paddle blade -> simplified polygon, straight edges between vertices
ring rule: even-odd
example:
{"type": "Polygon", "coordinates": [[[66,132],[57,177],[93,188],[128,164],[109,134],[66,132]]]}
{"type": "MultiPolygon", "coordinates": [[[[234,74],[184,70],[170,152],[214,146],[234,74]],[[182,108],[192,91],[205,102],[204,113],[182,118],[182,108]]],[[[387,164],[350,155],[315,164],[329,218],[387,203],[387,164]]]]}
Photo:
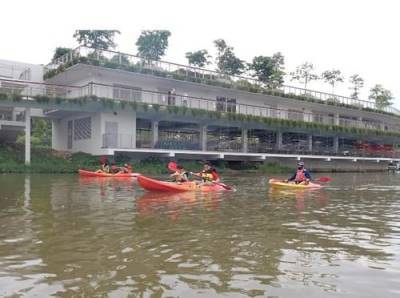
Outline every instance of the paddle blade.
{"type": "Polygon", "coordinates": [[[322,182],[329,182],[333,181],[333,179],[329,177],[319,177],[321,178],[317,179],[317,181],[322,182]]]}
{"type": "Polygon", "coordinates": [[[174,162],[169,162],[167,166],[169,170],[170,170],[174,172],[177,170],[177,164],[174,162]]]}

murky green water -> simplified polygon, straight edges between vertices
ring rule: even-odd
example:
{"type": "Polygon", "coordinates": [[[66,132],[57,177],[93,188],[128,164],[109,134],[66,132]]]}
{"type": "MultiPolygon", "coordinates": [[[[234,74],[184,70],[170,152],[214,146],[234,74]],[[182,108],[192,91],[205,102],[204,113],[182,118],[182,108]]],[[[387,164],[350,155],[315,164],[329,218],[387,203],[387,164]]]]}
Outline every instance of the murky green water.
{"type": "Polygon", "coordinates": [[[163,195],[146,193],[129,180],[106,180],[80,179],[76,176],[56,175],[6,175],[0,177],[0,297],[45,297],[54,295],[60,297],[212,297],[216,296],[251,297],[400,297],[400,174],[335,175],[335,181],[321,191],[276,191],[266,188],[266,177],[227,177],[225,181],[237,185],[238,192],[222,194],[196,194],[190,193],[163,195]]]}

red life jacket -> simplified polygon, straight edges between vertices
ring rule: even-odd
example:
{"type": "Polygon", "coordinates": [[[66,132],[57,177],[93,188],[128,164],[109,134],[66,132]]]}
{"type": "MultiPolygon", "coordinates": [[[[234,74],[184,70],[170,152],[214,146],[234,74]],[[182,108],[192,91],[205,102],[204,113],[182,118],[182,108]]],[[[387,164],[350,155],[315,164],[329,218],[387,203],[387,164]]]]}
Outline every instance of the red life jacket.
{"type": "Polygon", "coordinates": [[[306,180],[305,174],[304,173],[304,169],[300,169],[302,170],[297,170],[295,180],[297,182],[302,182],[306,180]]]}

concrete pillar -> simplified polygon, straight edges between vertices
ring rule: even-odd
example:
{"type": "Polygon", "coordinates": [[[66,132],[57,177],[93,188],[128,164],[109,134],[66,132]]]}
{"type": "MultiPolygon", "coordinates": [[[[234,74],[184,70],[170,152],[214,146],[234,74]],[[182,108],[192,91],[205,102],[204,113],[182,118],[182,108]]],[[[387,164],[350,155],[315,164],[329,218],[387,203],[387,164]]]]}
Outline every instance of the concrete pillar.
{"type": "Polygon", "coordinates": [[[12,120],[11,118],[12,121],[16,121],[17,117],[17,113],[16,108],[13,108],[12,113],[12,120]]]}
{"type": "Polygon", "coordinates": [[[332,124],[336,125],[340,125],[340,115],[339,114],[335,114],[334,117],[334,123],[332,124]]]}
{"type": "Polygon", "coordinates": [[[282,142],[283,138],[282,133],[283,132],[279,131],[276,134],[276,148],[277,150],[281,150],[282,148],[282,142]]]}
{"type": "Polygon", "coordinates": [[[313,148],[313,139],[312,135],[308,135],[307,141],[308,147],[308,151],[311,152],[312,152],[313,148]]]}
{"type": "Polygon", "coordinates": [[[242,144],[242,152],[247,153],[248,151],[248,129],[246,128],[242,128],[241,134],[242,144]]]}
{"type": "Polygon", "coordinates": [[[340,137],[337,136],[333,137],[333,149],[334,153],[338,153],[339,151],[339,138],[340,137]]]}
{"type": "Polygon", "coordinates": [[[25,115],[25,163],[26,165],[30,165],[31,159],[31,112],[30,108],[26,108],[25,115]]]}
{"type": "Polygon", "coordinates": [[[152,148],[154,148],[158,141],[159,131],[158,132],[159,122],[157,121],[152,121],[152,128],[151,126],[152,132],[152,148]]]}
{"type": "Polygon", "coordinates": [[[203,151],[207,151],[207,134],[208,130],[206,125],[201,125],[200,128],[200,149],[203,151]]]}

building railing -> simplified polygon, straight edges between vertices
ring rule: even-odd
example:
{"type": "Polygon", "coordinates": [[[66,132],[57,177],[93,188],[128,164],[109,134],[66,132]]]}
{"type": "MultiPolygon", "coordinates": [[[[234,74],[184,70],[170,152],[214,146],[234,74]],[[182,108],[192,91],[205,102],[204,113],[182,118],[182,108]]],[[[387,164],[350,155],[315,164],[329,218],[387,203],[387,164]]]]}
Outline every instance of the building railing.
{"type": "MultiPolygon", "coordinates": [[[[299,142],[300,143],[288,143],[277,149],[276,142],[253,144],[248,144],[248,150],[245,152],[241,140],[224,140],[217,143],[207,141],[207,151],[246,153],[259,153],[290,154],[313,155],[345,156],[398,158],[400,153],[392,147],[390,150],[376,150],[374,151],[361,149],[356,146],[351,146],[339,145],[336,151],[332,141],[330,145],[321,145],[313,144],[311,151],[308,147],[308,144],[299,142]]],[[[102,147],[112,149],[147,149],[151,148],[156,149],[192,151],[196,150],[200,151],[200,145],[193,148],[189,148],[172,147],[166,142],[157,142],[157,144],[153,146],[141,146],[140,142],[134,142],[135,138],[134,135],[124,134],[103,134],[103,140],[102,147]]]]}
{"type": "Polygon", "coordinates": [[[58,98],[70,100],[92,96],[113,100],[117,102],[135,102],[139,104],[146,104],[154,110],[158,109],[160,111],[175,107],[191,109],[197,109],[214,112],[231,113],[241,115],[248,115],[278,119],[294,120],[293,112],[299,120],[306,122],[315,122],[323,124],[338,125],[351,128],[374,129],[397,132],[400,132],[400,124],[366,121],[349,118],[340,117],[340,115],[329,115],[322,113],[298,111],[290,111],[283,109],[265,106],[252,105],[240,103],[223,103],[219,102],[215,99],[211,99],[179,94],[174,94],[162,92],[117,86],[96,83],[92,83],[82,86],[74,86],[47,84],[32,82],[0,79],[0,94],[14,94],[25,97],[26,99],[31,100],[35,97],[40,96],[48,98],[58,98]]]}
{"type": "Polygon", "coordinates": [[[212,70],[164,61],[160,61],[145,59],[135,55],[109,50],[101,50],[79,45],[77,48],[54,60],[46,66],[46,73],[54,71],[61,65],[71,65],[79,62],[92,64],[112,68],[119,68],[130,71],[144,73],[176,79],[180,79],[241,90],[293,98],[305,98],[309,100],[328,104],[349,106],[354,108],[380,110],[390,113],[400,115],[400,111],[392,106],[382,107],[377,106],[375,102],[352,98],[345,96],[285,85],[282,85],[274,89],[267,89],[263,87],[263,83],[255,79],[244,76],[234,76],[212,70]]]}

